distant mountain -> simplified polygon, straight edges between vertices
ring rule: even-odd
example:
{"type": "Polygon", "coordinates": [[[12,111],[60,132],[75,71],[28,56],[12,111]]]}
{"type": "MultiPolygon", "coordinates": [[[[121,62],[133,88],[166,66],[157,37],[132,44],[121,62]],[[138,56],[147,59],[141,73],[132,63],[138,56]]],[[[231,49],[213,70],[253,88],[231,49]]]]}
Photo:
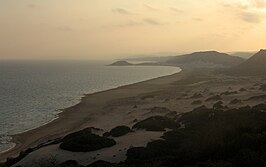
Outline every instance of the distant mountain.
{"type": "Polygon", "coordinates": [[[228,54],[215,51],[207,51],[203,52],[197,52],[189,54],[177,56],[155,57],[147,57],[137,58],[135,59],[131,58],[130,60],[140,61],[141,60],[145,62],[143,63],[136,63],[132,64],[127,61],[128,59],[120,61],[114,62],[116,63],[111,64],[111,66],[118,66],[139,65],[163,65],[178,66],[182,68],[220,68],[237,66],[245,61],[245,59],[236,56],[232,56],[228,54]]]}
{"type": "Polygon", "coordinates": [[[178,56],[173,57],[166,61],[167,64],[172,65],[188,67],[208,67],[212,68],[221,67],[230,67],[235,66],[240,64],[245,60],[242,58],[238,57],[229,55],[225,53],[220,53],[216,51],[208,51],[204,52],[197,52],[190,54],[178,56]]]}
{"type": "Polygon", "coordinates": [[[253,56],[256,52],[230,52],[232,53],[227,53],[233,56],[242,57],[240,58],[248,59],[253,56]]]}
{"type": "Polygon", "coordinates": [[[232,69],[231,73],[233,74],[240,75],[266,75],[266,50],[261,50],[249,59],[245,61],[245,62],[236,67],[232,69]]]}
{"type": "Polygon", "coordinates": [[[116,62],[115,62],[109,65],[112,66],[127,66],[134,65],[126,61],[118,61],[116,62]]]}

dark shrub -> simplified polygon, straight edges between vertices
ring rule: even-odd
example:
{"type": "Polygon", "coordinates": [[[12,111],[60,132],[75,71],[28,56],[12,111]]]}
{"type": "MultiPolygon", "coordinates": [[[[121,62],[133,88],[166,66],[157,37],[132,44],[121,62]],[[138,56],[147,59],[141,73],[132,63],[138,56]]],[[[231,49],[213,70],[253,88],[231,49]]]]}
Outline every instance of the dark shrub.
{"type": "Polygon", "coordinates": [[[110,132],[105,132],[103,135],[103,137],[110,137],[111,136],[110,132]]]}
{"type": "Polygon", "coordinates": [[[230,104],[235,105],[233,104],[238,104],[242,103],[241,100],[235,99],[231,101],[230,100],[230,104]]]}
{"type": "Polygon", "coordinates": [[[220,110],[224,108],[223,103],[222,101],[220,101],[216,102],[213,106],[213,109],[220,110]]]}
{"type": "Polygon", "coordinates": [[[1,163],[0,162],[0,167],[7,167],[5,164],[1,163]]]}
{"type": "Polygon", "coordinates": [[[238,91],[243,92],[248,91],[244,88],[242,88],[238,91]]]}
{"type": "Polygon", "coordinates": [[[125,126],[119,126],[114,128],[110,131],[110,135],[114,137],[118,137],[128,134],[131,130],[129,127],[125,126]]]}
{"type": "Polygon", "coordinates": [[[198,105],[202,104],[202,101],[201,100],[198,100],[194,101],[190,104],[193,105],[198,105]]]}
{"type": "Polygon", "coordinates": [[[238,92],[236,91],[227,91],[225,92],[224,92],[220,94],[221,96],[224,95],[231,95],[238,94],[238,92]]]}
{"type": "Polygon", "coordinates": [[[166,117],[160,116],[153,116],[137,123],[132,127],[135,129],[144,129],[148,131],[163,131],[167,128],[171,129],[175,129],[179,127],[179,124],[177,123],[172,119],[166,117]]]}
{"type": "Polygon", "coordinates": [[[190,97],[192,98],[196,98],[194,99],[201,98],[204,96],[200,93],[195,93],[195,94],[190,97]]]}
{"type": "Polygon", "coordinates": [[[247,149],[243,149],[242,151],[241,149],[234,159],[234,162],[235,166],[244,167],[265,167],[265,163],[259,158],[257,153],[251,150],[247,149]]]}
{"type": "Polygon", "coordinates": [[[249,97],[251,98],[247,99],[248,101],[252,100],[256,101],[257,100],[265,100],[266,98],[266,94],[257,96],[249,97]]]}
{"type": "Polygon", "coordinates": [[[130,165],[133,164],[140,164],[152,161],[160,162],[161,166],[202,167],[229,167],[233,166],[240,167],[260,167],[265,166],[266,158],[266,119],[265,104],[261,104],[253,107],[248,106],[237,109],[233,109],[222,111],[214,109],[209,109],[204,106],[199,107],[188,113],[184,113],[178,121],[186,126],[182,129],[175,129],[172,131],[165,132],[162,137],[164,140],[159,140],[148,143],[146,147],[136,148],[132,148],[128,150],[126,163],[130,165]]]}
{"type": "Polygon", "coordinates": [[[112,139],[111,139],[104,137],[99,136],[91,133],[90,129],[85,129],[68,135],[66,136],[62,139],[62,143],[60,144],[60,148],[66,150],[76,152],[86,152],[98,150],[103,148],[110,147],[116,144],[116,142],[112,139]]]}
{"type": "Polygon", "coordinates": [[[153,107],[150,112],[150,113],[155,114],[162,114],[160,113],[164,114],[162,113],[168,113],[173,112],[167,108],[163,107],[153,107]]]}
{"type": "Polygon", "coordinates": [[[168,113],[164,116],[170,118],[175,118],[177,116],[177,112],[176,111],[172,111],[168,113]]]}
{"type": "Polygon", "coordinates": [[[145,154],[144,152],[145,148],[143,147],[133,147],[135,148],[131,148],[127,150],[127,157],[131,159],[129,160],[133,160],[141,159],[145,158],[143,157],[145,154]]]}
{"type": "Polygon", "coordinates": [[[256,110],[263,112],[265,112],[266,110],[266,104],[264,103],[263,103],[253,106],[253,109],[256,110]]]}
{"type": "Polygon", "coordinates": [[[217,95],[213,96],[212,96],[205,100],[208,102],[209,101],[217,101],[222,100],[221,96],[217,95]]]}
{"type": "Polygon", "coordinates": [[[266,84],[264,84],[260,86],[260,90],[265,91],[266,91],[266,84]]]}

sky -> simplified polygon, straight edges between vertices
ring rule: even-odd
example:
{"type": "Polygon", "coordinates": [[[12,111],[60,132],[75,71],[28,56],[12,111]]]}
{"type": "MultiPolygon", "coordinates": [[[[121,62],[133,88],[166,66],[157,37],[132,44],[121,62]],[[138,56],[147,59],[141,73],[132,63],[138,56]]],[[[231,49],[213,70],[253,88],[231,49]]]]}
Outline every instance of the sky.
{"type": "Polygon", "coordinates": [[[266,0],[156,0],[0,0],[0,58],[74,58],[97,59],[109,59],[125,57],[132,55],[159,53],[185,53],[197,51],[215,50],[223,52],[240,51],[255,51],[266,47],[266,0]]]}

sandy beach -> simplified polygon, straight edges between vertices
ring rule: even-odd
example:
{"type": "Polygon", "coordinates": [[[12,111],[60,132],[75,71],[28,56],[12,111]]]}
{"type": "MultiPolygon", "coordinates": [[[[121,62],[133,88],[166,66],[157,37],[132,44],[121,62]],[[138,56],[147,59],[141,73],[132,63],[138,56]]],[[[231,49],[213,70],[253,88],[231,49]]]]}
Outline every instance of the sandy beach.
{"type": "MultiPolygon", "coordinates": [[[[98,124],[103,124],[96,119],[104,116],[108,114],[112,115],[116,111],[107,110],[105,106],[113,106],[112,103],[114,101],[119,101],[120,99],[124,99],[138,96],[142,94],[150,93],[154,91],[159,91],[168,88],[174,82],[183,75],[184,72],[180,73],[155,79],[134,84],[120,87],[115,89],[110,90],[87,95],[82,98],[80,103],[76,105],[69,108],[63,110],[63,112],[59,114],[59,118],[55,120],[50,123],[35,129],[16,135],[12,136],[13,139],[12,142],[16,143],[16,146],[8,151],[0,154],[0,162],[5,161],[7,157],[12,157],[18,155],[22,151],[28,148],[36,146],[49,140],[61,137],[67,134],[81,129],[85,127],[107,127],[111,128],[117,124],[119,124],[121,119],[117,120],[111,117],[106,123],[110,125],[106,125],[98,126],[98,124]]],[[[116,114],[118,117],[120,115],[116,114]]]]}
{"type": "MultiPolygon", "coordinates": [[[[118,88],[85,96],[80,103],[72,107],[66,109],[60,114],[58,119],[48,124],[33,130],[17,135],[13,136],[13,141],[17,144],[16,147],[9,151],[0,155],[2,161],[9,157],[15,156],[21,151],[52,139],[65,136],[67,134],[89,127],[99,128],[101,134],[108,131],[117,126],[121,125],[125,125],[132,127],[136,120],[142,120],[151,116],[158,115],[166,115],[173,111],[178,115],[184,113],[188,112],[199,106],[204,105],[211,108],[219,99],[229,108],[234,108],[247,105],[253,106],[265,101],[261,100],[247,100],[248,98],[264,94],[259,89],[258,84],[263,84],[265,79],[257,77],[234,77],[213,73],[213,70],[208,69],[198,69],[196,70],[185,70],[176,74],[118,88]],[[233,103],[235,99],[239,100],[237,103],[233,103]]],[[[116,139],[118,142],[117,146],[101,150],[86,154],[81,154],[60,150],[58,145],[48,146],[35,151],[18,163],[19,166],[40,158],[49,156],[56,156],[63,162],[72,158],[85,165],[100,159],[112,162],[119,162],[125,160],[125,150],[132,146],[145,146],[148,142],[160,138],[162,133],[154,133],[139,131],[138,131],[116,139]]]]}

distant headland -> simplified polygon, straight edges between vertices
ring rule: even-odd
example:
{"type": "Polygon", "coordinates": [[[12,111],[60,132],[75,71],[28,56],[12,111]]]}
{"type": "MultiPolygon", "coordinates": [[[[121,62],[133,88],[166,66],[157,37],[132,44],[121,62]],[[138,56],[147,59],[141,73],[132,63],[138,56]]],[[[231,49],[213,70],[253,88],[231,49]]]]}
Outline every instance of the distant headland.
{"type": "Polygon", "coordinates": [[[126,61],[120,60],[122,61],[117,61],[109,65],[112,66],[126,66],[135,65],[126,61]]]}

